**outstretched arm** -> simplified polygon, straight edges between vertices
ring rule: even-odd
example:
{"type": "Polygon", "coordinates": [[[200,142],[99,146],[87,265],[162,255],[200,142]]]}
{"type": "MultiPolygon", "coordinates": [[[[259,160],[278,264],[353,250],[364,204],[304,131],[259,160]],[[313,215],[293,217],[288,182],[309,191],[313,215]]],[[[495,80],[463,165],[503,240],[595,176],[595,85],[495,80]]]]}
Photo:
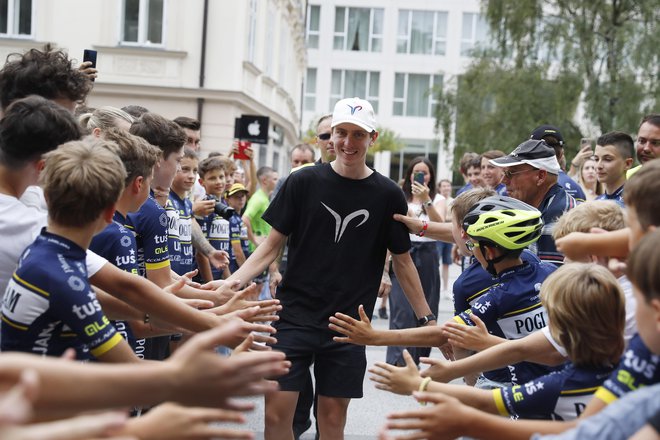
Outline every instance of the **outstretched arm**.
{"type": "Polygon", "coordinates": [[[363,345],[388,346],[413,346],[426,347],[442,345],[446,342],[446,338],[443,336],[441,327],[435,326],[429,326],[399,330],[377,330],[372,327],[369,319],[361,304],[358,310],[361,319],[359,321],[347,315],[341,313],[337,313],[330,318],[329,329],[345,335],[342,337],[334,337],[334,341],[363,345]]]}

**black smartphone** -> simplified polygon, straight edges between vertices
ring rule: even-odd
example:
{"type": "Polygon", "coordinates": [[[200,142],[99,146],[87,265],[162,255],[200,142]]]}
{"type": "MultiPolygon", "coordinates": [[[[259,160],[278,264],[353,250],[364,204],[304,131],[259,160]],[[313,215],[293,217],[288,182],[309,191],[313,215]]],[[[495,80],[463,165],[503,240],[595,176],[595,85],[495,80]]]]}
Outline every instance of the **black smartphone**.
{"type": "MultiPolygon", "coordinates": [[[[92,63],[90,67],[95,68],[96,68],[97,56],[97,50],[85,49],[83,55],[83,62],[90,62],[92,63]]],[[[94,81],[94,78],[91,78],[92,81],[94,81]]]]}
{"type": "Polygon", "coordinates": [[[85,49],[83,55],[83,62],[90,62],[92,63],[91,67],[96,68],[97,54],[97,50],[85,49]]]}
{"type": "Polygon", "coordinates": [[[424,185],[424,181],[425,175],[423,172],[418,172],[414,173],[414,181],[422,185],[424,185]]]}

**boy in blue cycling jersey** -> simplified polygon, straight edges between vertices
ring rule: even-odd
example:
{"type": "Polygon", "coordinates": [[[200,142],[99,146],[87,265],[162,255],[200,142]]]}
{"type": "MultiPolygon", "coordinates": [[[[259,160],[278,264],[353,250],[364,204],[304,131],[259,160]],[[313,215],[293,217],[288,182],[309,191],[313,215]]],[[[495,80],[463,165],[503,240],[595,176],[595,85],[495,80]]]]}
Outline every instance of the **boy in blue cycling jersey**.
{"type": "MultiPolygon", "coordinates": [[[[521,260],[520,255],[525,247],[539,239],[543,226],[540,211],[516,199],[502,196],[484,198],[470,209],[463,220],[463,227],[470,239],[466,243],[484,269],[497,279],[497,283],[475,301],[470,308],[453,318],[460,323],[474,325],[471,316],[479,316],[491,333],[501,338],[518,339],[543,328],[548,320],[539,297],[540,284],[555,270],[555,266],[545,263],[521,260]]],[[[330,328],[346,337],[335,337],[337,341],[368,345],[438,346],[447,342],[447,336],[442,327],[422,327],[414,329],[392,330],[373,330],[364,311],[360,308],[361,322],[343,314],[338,314],[330,318],[330,328]]],[[[511,384],[522,383],[547,373],[549,368],[531,363],[522,363],[509,366],[511,384]]],[[[501,386],[501,383],[494,383],[489,386],[501,386]]]]}
{"type": "Polygon", "coordinates": [[[468,388],[460,385],[442,384],[421,377],[409,354],[405,354],[407,363],[406,367],[393,367],[379,362],[371,371],[378,388],[401,394],[410,394],[418,389],[439,392],[458,398],[463,403],[490,413],[523,418],[570,420],[577,418],[585,407],[596,390],[611,373],[623,350],[623,331],[625,312],[625,301],[621,289],[613,275],[603,267],[594,264],[572,263],[559,269],[547,278],[541,288],[541,297],[549,318],[549,328],[555,338],[562,343],[571,360],[562,369],[532,380],[524,384],[500,388],[490,391],[468,388]]]}
{"type": "Polygon", "coordinates": [[[85,345],[96,359],[112,362],[134,362],[138,359],[104,314],[94,292],[89,283],[85,261],[86,251],[94,235],[102,230],[112,221],[116,203],[124,187],[126,173],[120,159],[102,144],[107,141],[72,141],[47,154],[41,178],[49,211],[48,226],[24,252],[6,290],[2,308],[2,351],[19,351],[51,356],[61,356],[67,348],[81,349],[85,345]]]}

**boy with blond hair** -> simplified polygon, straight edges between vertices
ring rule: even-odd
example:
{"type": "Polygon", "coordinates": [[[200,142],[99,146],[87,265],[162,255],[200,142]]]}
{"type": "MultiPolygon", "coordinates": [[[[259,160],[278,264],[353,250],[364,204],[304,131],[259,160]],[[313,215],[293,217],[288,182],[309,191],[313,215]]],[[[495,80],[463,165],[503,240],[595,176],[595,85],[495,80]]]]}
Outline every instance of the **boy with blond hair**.
{"type": "Polygon", "coordinates": [[[42,355],[61,356],[67,348],[73,347],[79,349],[86,345],[93,356],[100,360],[114,362],[131,362],[137,360],[124,339],[116,331],[104,314],[89,283],[85,261],[85,253],[94,235],[102,230],[112,221],[116,203],[124,188],[126,173],[120,159],[103,146],[104,141],[72,141],[45,155],[45,166],[41,177],[49,211],[48,226],[24,252],[7,288],[2,309],[2,351],[20,351],[42,355]]]}
{"type": "Polygon", "coordinates": [[[538,418],[560,420],[571,420],[578,417],[596,390],[611,372],[622,353],[624,344],[622,336],[625,310],[625,302],[621,289],[616,280],[605,268],[594,264],[574,263],[562,267],[548,277],[541,287],[541,299],[547,312],[552,335],[564,345],[571,361],[558,371],[535,379],[525,384],[488,391],[437,383],[421,377],[410,356],[406,353],[406,367],[396,368],[379,362],[371,371],[378,388],[401,394],[409,394],[417,390],[427,390],[455,397],[465,404],[493,414],[526,418],[538,418]]]}

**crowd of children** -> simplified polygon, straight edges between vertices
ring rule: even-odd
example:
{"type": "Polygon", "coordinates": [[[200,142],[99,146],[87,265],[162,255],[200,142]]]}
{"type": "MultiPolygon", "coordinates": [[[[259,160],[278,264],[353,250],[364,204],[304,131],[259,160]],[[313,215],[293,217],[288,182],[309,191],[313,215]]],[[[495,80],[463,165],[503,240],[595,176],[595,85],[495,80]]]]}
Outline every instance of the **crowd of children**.
{"type": "MultiPolygon", "coordinates": [[[[424,405],[417,410],[390,414],[379,438],[658,438],[660,403],[660,114],[643,117],[635,141],[629,134],[613,131],[598,138],[592,155],[583,150],[571,162],[577,183],[565,171],[564,139],[557,127],[542,125],[509,154],[495,149],[460,161],[466,184],[452,200],[449,181],[438,182],[443,195],[435,195],[433,165],[422,158],[411,163],[403,190],[365,165],[366,152],[378,137],[372,105],[359,98],[339,100],[332,116],[322,118],[316,129],[323,160],[301,169],[280,183],[271,201],[278,174],[266,166],[257,171],[251,158],[238,167],[236,161],[219,153],[200,160],[199,123],[189,117],[170,120],[137,105],[75,110],[76,103],[84,101],[96,72],[87,66],[73,67],[66,53],[50,48],[12,55],[0,72],[0,438],[25,439],[91,438],[186,439],[190,438],[251,438],[254,434],[228,424],[245,422],[241,413],[251,407],[233,397],[266,394],[266,439],[297,438],[310,424],[307,421],[313,400],[317,406],[321,438],[342,438],[350,398],[361,396],[365,366],[364,346],[439,347],[447,360],[411,355],[407,350],[369,369],[378,389],[413,396],[424,405]],[[376,330],[369,323],[384,262],[391,262],[401,305],[418,324],[376,330]],[[448,265],[449,248],[437,247],[433,240],[451,244],[467,261],[453,285],[454,318],[435,326],[441,264],[448,265]],[[434,300],[425,295],[425,278],[417,276],[421,263],[409,256],[410,236],[432,254],[434,300]],[[263,298],[281,279],[276,267],[286,242],[288,244],[288,264],[279,298],[263,298]],[[296,430],[294,412],[301,391],[307,403],[298,403],[305,429],[296,430]],[[599,186],[582,174],[591,160],[599,186]],[[314,363],[317,393],[310,386],[309,365],[314,363]],[[133,407],[132,415],[107,411],[133,407]]],[[[387,282],[390,266],[387,263],[381,282],[387,282]]]]}

